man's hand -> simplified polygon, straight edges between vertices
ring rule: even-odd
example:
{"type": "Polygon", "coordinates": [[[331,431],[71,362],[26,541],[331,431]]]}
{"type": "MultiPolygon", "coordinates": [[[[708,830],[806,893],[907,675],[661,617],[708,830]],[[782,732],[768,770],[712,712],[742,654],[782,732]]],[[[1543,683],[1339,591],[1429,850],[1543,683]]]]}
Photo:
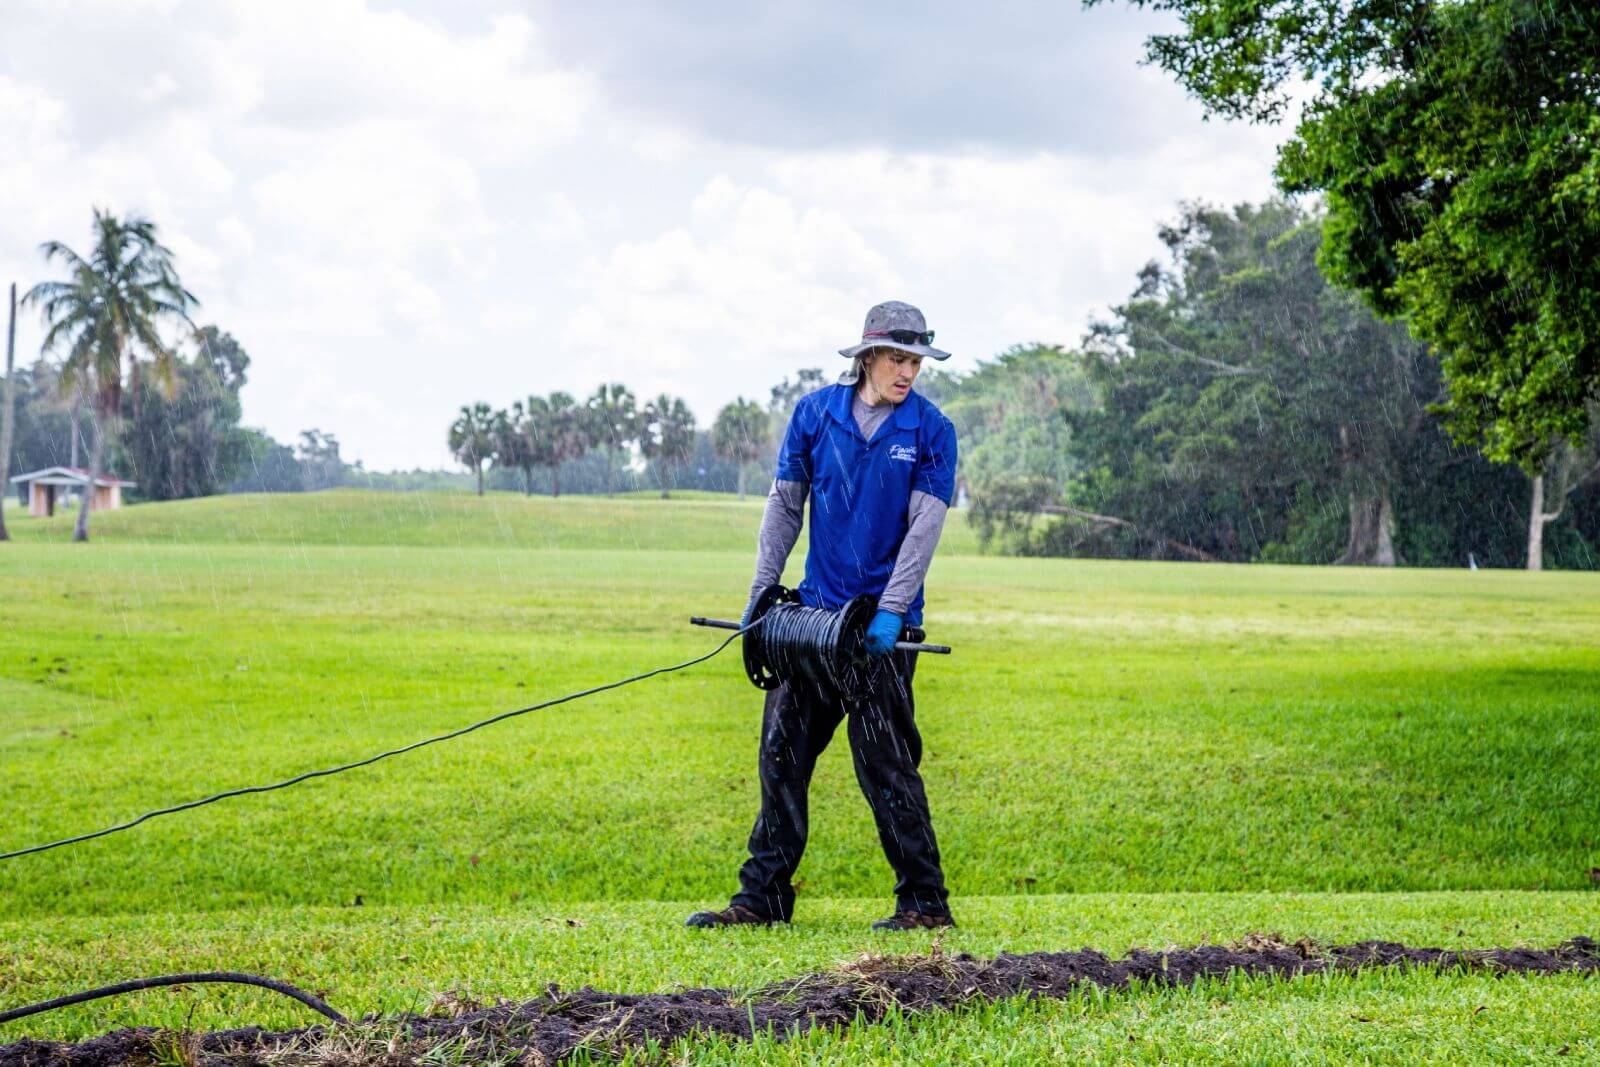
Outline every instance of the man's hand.
{"type": "Polygon", "coordinates": [[[871,656],[883,656],[892,651],[902,629],[902,616],[893,612],[879,609],[869,626],[865,638],[865,646],[871,656]]]}
{"type": "Polygon", "coordinates": [[[740,623],[741,629],[750,625],[751,618],[759,598],[759,592],[751,597],[741,617],[740,623]]]}

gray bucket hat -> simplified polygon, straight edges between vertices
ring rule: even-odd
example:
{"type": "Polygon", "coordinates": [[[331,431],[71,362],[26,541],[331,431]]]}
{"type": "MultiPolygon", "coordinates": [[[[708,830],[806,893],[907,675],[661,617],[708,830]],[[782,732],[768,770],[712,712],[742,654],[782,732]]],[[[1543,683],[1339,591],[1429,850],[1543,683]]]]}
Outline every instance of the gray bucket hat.
{"type": "Polygon", "coordinates": [[[931,347],[933,332],[927,329],[924,314],[917,308],[901,301],[888,301],[874,306],[867,314],[860,344],[839,350],[842,356],[855,360],[874,348],[892,348],[914,355],[942,361],[950,358],[950,353],[931,347]]]}

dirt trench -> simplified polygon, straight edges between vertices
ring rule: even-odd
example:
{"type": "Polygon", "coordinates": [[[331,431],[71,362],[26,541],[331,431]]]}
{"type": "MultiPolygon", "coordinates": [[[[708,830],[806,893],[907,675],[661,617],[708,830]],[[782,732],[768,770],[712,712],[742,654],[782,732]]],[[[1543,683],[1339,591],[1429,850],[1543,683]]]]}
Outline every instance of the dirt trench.
{"type": "Polygon", "coordinates": [[[551,988],[531,1001],[483,1006],[445,996],[428,1013],[366,1019],[348,1026],[269,1032],[255,1027],[189,1035],[151,1028],[124,1029],[77,1043],[25,1040],[0,1046],[0,1067],[122,1067],[180,1063],[194,1067],[290,1067],[418,1064],[431,1050],[457,1062],[555,1064],[584,1049],[598,1059],[705,1033],[749,1040],[754,1030],[785,1038],[815,1028],[881,1020],[889,1011],[927,1012],[1014,996],[1063,998],[1089,985],[1124,991],[1134,984],[1171,988],[1234,973],[1285,978],[1324,972],[1399,967],[1531,975],[1600,972],[1600,943],[1581,936],[1549,949],[1513,948],[1447,950],[1376,941],[1324,947],[1257,937],[1232,945],[1133,951],[1117,960],[1093,950],[1000,955],[988,960],[934,951],[918,956],[866,956],[832,971],[810,974],[751,993],[713,988],[670,993],[630,994],[551,988]]]}

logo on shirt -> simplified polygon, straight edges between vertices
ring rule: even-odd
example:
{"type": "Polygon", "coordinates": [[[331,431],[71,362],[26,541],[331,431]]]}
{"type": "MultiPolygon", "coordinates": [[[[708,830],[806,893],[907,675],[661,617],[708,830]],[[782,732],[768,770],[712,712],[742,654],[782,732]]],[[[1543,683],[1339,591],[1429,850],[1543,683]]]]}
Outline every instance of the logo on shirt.
{"type": "Polygon", "coordinates": [[[910,462],[915,462],[917,451],[915,446],[899,445],[892,445],[889,451],[889,459],[894,460],[910,462]]]}

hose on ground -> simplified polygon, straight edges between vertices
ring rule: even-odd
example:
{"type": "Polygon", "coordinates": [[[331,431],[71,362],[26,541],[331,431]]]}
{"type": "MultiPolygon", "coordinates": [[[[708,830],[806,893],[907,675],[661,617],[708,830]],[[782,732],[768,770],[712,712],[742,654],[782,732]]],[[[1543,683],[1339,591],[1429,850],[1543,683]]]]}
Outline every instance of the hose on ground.
{"type": "Polygon", "coordinates": [[[270,978],[238,972],[195,972],[143,978],[100,987],[0,1012],[0,1024],[14,1020],[80,1003],[157,987],[211,983],[248,985],[267,989],[292,998],[337,1023],[345,1024],[350,1021],[318,997],[285,982],[270,978]]]}

